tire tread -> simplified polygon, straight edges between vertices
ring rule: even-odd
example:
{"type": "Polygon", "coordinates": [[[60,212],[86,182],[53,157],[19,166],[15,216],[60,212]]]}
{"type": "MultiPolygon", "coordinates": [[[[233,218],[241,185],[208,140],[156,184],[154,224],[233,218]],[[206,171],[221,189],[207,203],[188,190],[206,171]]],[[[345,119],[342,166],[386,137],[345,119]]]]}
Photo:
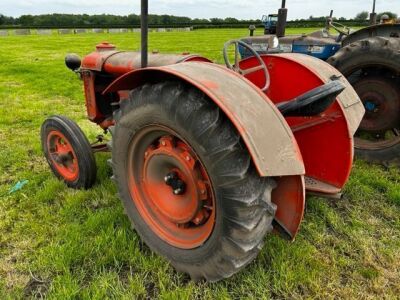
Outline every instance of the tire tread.
{"type": "MultiPolygon", "coordinates": [[[[185,263],[181,261],[170,259],[171,263],[177,270],[188,273],[194,281],[205,279],[212,282],[232,276],[253,260],[261,249],[265,235],[272,230],[272,223],[277,209],[271,201],[271,193],[275,185],[273,179],[259,177],[238,133],[228,119],[217,106],[196,89],[181,83],[168,81],[151,85],[146,85],[132,91],[126,103],[121,103],[120,110],[114,114],[116,121],[116,131],[112,148],[114,153],[118,137],[118,127],[122,125],[131,111],[143,105],[158,105],[162,97],[162,108],[167,111],[169,115],[174,116],[176,122],[183,125],[194,134],[207,150],[209,160],[216,161],[211,172],[218,175],[214,183],[214,187],[226,212],[222,222],[225,229],[217,248],[211,256],[202,260],[201,264],[185,263]]],[[[117,174],[121,160],[113,153],[112,157],[114,174],[117,174]]],[[[120,187],[120,197],[123,199],[128,197],[125,189],[120,187]]]]}

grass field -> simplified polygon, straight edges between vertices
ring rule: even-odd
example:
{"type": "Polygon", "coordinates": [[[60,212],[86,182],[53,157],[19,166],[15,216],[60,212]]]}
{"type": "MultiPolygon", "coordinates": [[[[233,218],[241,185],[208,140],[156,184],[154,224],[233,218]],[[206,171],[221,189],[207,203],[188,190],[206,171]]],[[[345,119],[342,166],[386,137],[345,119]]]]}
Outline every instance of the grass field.
{"type": "MultiPolygon", "coordinates": [[[[306,214],[299,236],[293,244],[269,235],[260,256],[245,271],[230,279],[216,284],[192,283],[184,275],[176,273],[165,260],[153,254],[142,244],[130,225],[116,194],[116,188],[110,179],[111,171],[106,162],[108,155],[104,154],[97,157],[99,167],[97,185],[90,191],[75,191],[67,188],[52,175],[42,155],[39,140],[40,125],[46,117],[56,113],[66,115],[77,121],[91,139],[101,132],[86,120],[81,82],[64,66],[63,59],[67,51],[83,55],[93,50],[96,43],[105,40],[115,43],[120,49],[139,49],[139,34],[105,35],[89,35],[6,37],[0,39],[0,299],[47,297],[51,299],[157,298],[166,299],[272,298],[279,299],[317,298],[322,299],[400,299],[400,170],[395,168],[386,169],[357,161],[343,200],[329,201],[318,198],[308,198],[306,214]],[[21,191],[11,194],[7,193],[20,180],[30,180],[21,191]]],[[[152,33],[150,47],[161,52],[196,52],[222,63],[221,49],[225,40],[246,35],[247,30],[200,30],[186,33],[152,33]]]]}

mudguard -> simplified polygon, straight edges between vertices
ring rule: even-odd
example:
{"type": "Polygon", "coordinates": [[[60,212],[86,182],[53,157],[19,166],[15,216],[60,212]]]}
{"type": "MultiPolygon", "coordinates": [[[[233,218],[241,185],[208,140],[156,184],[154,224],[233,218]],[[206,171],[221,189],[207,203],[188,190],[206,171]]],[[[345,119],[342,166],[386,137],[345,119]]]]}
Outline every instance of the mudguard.
{"type": "MultiPolygon", "coordinates": [[[[332,79],[339,78],[347,87],[338,97],[336,101],[323,114],[313,117],[290,117],[286,119],[295,136],[304,160],[306,171],[306,187],[308,191],[327,194],[336,194],[340,192],[349,178],[352,166],[354,154],[353,145],[353,137],[363,117],[365,110],[357,94],[345,78],[334,68],[328,64],[313,57],[299,54],[282,54],[278,55],[263,55],[262,57],[268,67],[271,78],[271,85],[266,94],[275,104],[287,101],[328,82],[332,79]]],[[[262,86],[264,80],[262,71],[248,75],[248,79],[258,86],[262,86]]],[[[250,58],[241,62],[241,69],[247,69],[258,64],[255,58],[250,58]]]]}
{"type": "Polygon", "coordinates": [[[260,176],[287,176],[304,174],[304,166],[298,146],[289,126],[269,98],[257,88],[241,76],[223,67],[209,63],[189,62],[155,68],[149,68],[125,74],[114,82],[105,90],[104,94],[117,91],[133,89],[151,80],[165,80],[175,78],[185,81],[202,91],[221,108],[234,125],[242,137],[252,157],[260,176]]]}
{"type": "Polygon", "coordinates": [[[295,138],[289,126],[272,101],[258,88],[243,77],[221,66],[209,63],[185,62],[183,63],[155,68],[149,68],[131,72],[122,76],[111,84],[103,93],[109,93],[133,89],[148,82],[161,81],[172,79],[178,79],[196,87],[204,93],[221,108],[241,135],[247,147],[260,176],[276,177],[277,187],[273,193],[273,201],[278,207],[276,217],[275,228],[290,239],[294,238],[298,230],[303,217],[305,202],[304,172],[305,172],[302,156],[295,138]]]}
{"type": "Polygon", "coordinates": [[[343,39],[342,44],[342,48],[353,43],[360,40],[367,39],[373,37],[400,38],[400,24],[377,24],[379,25],[374,25],[360,29],[349,35],[343,39]]]}

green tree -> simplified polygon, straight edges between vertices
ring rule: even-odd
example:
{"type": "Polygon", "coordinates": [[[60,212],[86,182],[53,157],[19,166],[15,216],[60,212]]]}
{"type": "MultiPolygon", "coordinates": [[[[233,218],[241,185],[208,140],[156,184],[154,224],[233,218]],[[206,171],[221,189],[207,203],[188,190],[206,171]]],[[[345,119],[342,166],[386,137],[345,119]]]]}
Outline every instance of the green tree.
{"type": "Polygon", "coordinates": [[[235,18],[233,18],[227,17],[229,18],[225,18],[224,22],[227,23],[233,23],[231,24],[235,23],[239,23],[239,20],[235,18]]]}
{"type": "Polygon", "coordinates": [[[355,18],[355,20],[364,20],[368,19],[369,15],[370,14],[366,11],[364,11],[359,13],[358,13],[355,18]]]}
{"type": "Polygon", "coordinates": [[[210,20],[212,24],[223,24],[224,22],[224,20],[220,18],[211,18],[210,20]]]}
{"type": "Polygon", "coordinates": [[[34,26],[35,24],[35,17],[31,15],[23,15],[18,18],[18,24],[24,26],[34,26]]]}

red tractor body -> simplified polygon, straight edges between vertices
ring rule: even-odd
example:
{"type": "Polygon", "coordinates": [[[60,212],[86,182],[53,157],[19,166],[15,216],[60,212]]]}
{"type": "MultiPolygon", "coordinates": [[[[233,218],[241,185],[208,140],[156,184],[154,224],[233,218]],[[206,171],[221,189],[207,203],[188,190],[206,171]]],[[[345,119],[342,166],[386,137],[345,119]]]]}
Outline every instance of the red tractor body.
{"type": "Polygon", "coordinates": [[[304,213],[306,192],[333,197],[338,196],[349,178],[353,160],[353,136],[364,114],[363,105],[350,84],[336,69],[317,59],[297,54],[271,55],[260,55],[249,46],[239,41],[231,41],[225,45],[224,54],[227,67],[216,64],[201,56],[188,54],[174,55],[153,54],[117,51],[113,45],[103,43],[81,61],[75,56],[67,56],[67,66],[79,74],[84,83],[88,118],[113,135],[109,145],[92,147],[76,125],[65,117],[51,117],[42,126],[42,142],[44,151],[53,172],[70,186],[76,188],[89,188],[94,182],[95,177],[93,153],[100,149],[109,149],[113,155],[110,162],[125,210],[143,240],[155,251],[168,258],[176,269],[188,273],[195,280],[204,279],[215,281],[231,276],[252,261],[262,247],[265,234],[273,229],[289,240],[293,240],[298,232],[304,213]],[[246,47],[255,56],[239,61],[239,45],[246,47]],[[235,63],[231,65],[227,49],[235,44],[235,63]]]}
{"type": "MultiPolygon", "coordinates": [[[[348,86],[332,106],[321,115],[310,117],[291,117],[284,119],[274,106],[280,103],[292,99],[330,81],[332,76],[341,76],[339,72],[323,62],[301,55],[265,55],[261,57],[268,66],[271,77],[271,85],[267,92],[263,93],[257,87],[261,87],[263,74],[259,71],[244,77],[240,76],[224,67],[212,63],[206,58],[197,55],[185,54],[177,55],[153,53],[149,55],[149,68],[141,69],[141,55],[137,52],[117,51],[114,45],[103,43],[97,46],[96,51],[83,58],[80,71],[84,83],[87,109],[89,119],[106,129],[115,124],[112,107],[127,99],[130,91],[149,82],[177,79],[194,86],[210,97],[226,114],[240,133],[246,144],[260,176],[280,176],[273,203],[279,204],[276,218],[285,229],[290,237],[294,238],[303,215],[305,194],[304,189],[310,192],[335,196],[340,193],[350,174],[353,158],[353,137],[363,112],[358,98],[345,79],[341,79],[348,86]]],[[[240,63],[245,70],[251,68],[258,63],[253,57],[240,63]]]]}
{"type": "MultiPolygon", "coordinates": [[[[110,104],[119,100],[123,93],[115,98],[115,95],[103,94],[106,87],[119,77],[129,72],[137,70],[141,68],[141,55],[137,52],[117,51],[114,45],[107,43],[102,43],[96,46],[96,51],[86,56],[82,62],[82,78],[84,83],[87,111],[89,119],[93,122],[98,124],[105,129],[112,125],[112,120],[109,119],[112,114],[110,104]]],[[[208,59],[195,55],[184,54],[180,55],[154,54],[150,54],[151,67],[157,67],[174,64],[182,62],[197,61],[209,62],[208,59]]]]}

